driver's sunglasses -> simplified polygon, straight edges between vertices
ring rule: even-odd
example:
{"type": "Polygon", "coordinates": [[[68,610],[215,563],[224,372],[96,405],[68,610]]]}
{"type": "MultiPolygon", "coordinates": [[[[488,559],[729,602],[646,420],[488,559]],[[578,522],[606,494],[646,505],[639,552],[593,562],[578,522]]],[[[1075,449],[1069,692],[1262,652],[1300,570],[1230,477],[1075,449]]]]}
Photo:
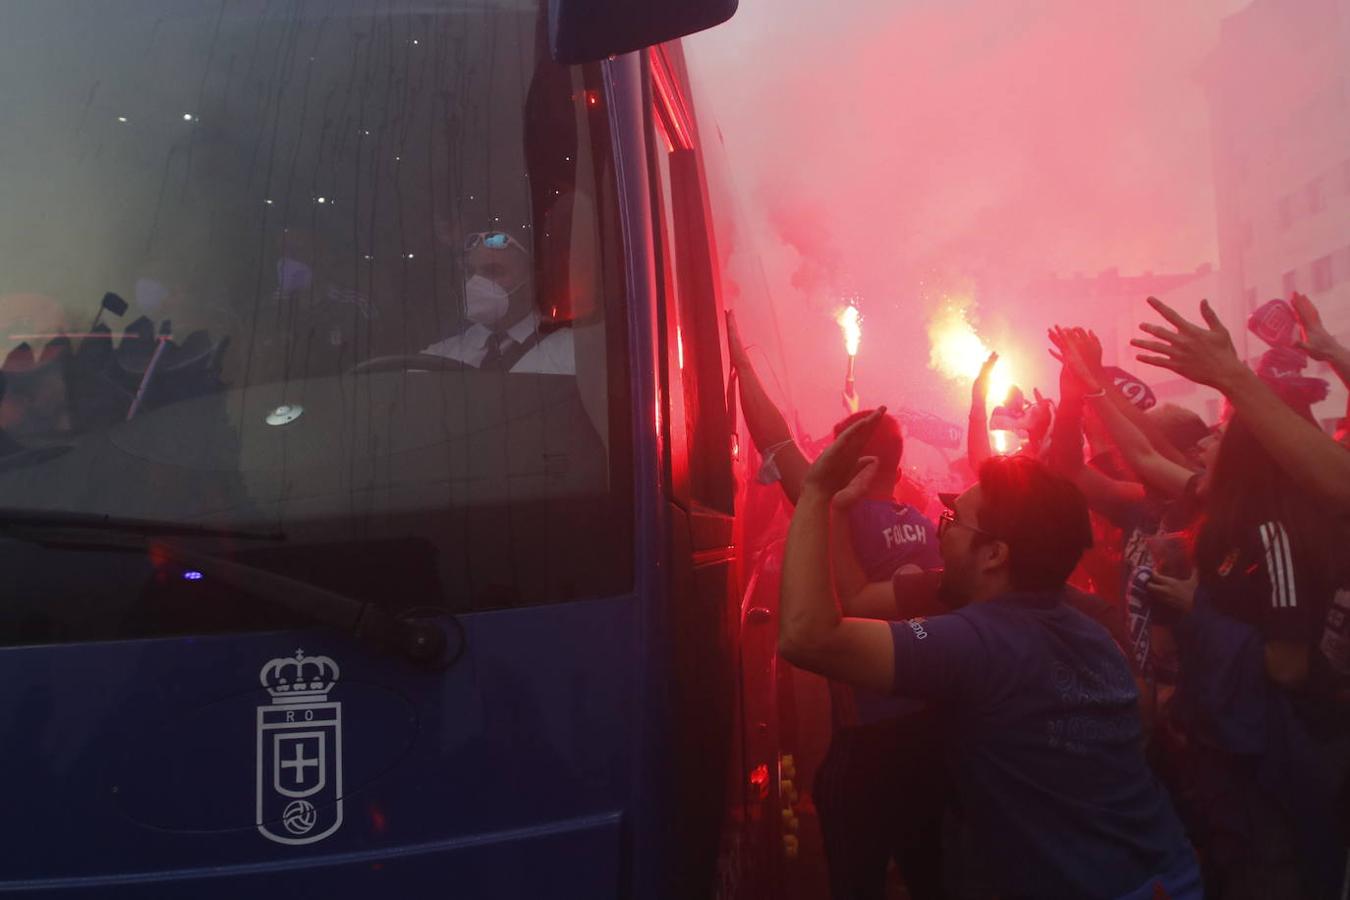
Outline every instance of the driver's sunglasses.
{"type": "Polygon", "coordinates": [[[524,252],[528,252],[515,238],[504,232],[496,231],[474,233],[467,235],[464,244],[464,250],[469,251],[481,245],[489,249],[500,250],[513,246],[524,252]]]}

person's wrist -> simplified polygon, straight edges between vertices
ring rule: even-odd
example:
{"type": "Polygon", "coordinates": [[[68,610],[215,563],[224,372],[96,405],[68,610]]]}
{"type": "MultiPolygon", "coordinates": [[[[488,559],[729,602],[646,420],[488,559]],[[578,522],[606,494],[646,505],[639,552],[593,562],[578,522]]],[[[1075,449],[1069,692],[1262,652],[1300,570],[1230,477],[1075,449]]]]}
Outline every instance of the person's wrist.
{"type": "Polygon", "coordinates": [[[808,480],[803,485],[798,502],[799,509],[802,505],[820,504],[826,506],[830,505],[836,493],[823,485],[808,480]]]}
{"type": "Polygon", "coordinates": [[[1335,368],[1342,369],[1350,368],[1350,348],[1331,338],[1326,354],[1327,358],[1327,362],[1335,368]]]}
{"type": "Polygon", "coordinates": [[[854,506],[860,498],[859,496],[850,496],[841,492],[829,498],[832,510],[840,512],[846,512],[854,506]]]}
{"type": "Polygon", "coordinates": [[[1259,377],[1234,354],[1218,367],[1212,386],[1230,398],[1233,393],[1260,383],[1259,377]]]}

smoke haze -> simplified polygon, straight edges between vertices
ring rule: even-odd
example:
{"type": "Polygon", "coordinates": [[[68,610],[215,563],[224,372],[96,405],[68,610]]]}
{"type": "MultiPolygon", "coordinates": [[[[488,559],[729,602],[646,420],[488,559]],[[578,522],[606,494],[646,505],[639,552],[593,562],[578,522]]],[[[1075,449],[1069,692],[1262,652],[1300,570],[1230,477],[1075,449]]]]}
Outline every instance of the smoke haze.
{"type": "MultiPolygon", "coordinates": [[[[785,328],[784,342],[796,380],[792,386],[812,431],[818,434],[842,412],[837,398],[845,360],[837,333],[824,337],[841,294],[858,293],[865,320],[857,383],[864,403],[926,405],[957,422],[963,421],[968,389],[930,371],[926,323],[945,297],[975,301],[971,317],[984,340],[1007,359],[1023,388],[1050,387],[1054,375],[1044,351],[1044,329],[1064,312],[1027,293],[1030,281],[1053,273],[1188,272],[1217,259],[1207,106],[1199,73],[1223,19],[1245,0],[1027,0],[887,0],[826,4],[805,0],[744,0],[735,20],[687,41],[700,102],[718,121],[785,328]]],[[[1117,310],[1078,309],[1080,324],[1094,325],[1117,310]]],[[[760,323],[742,325],[753,340],[760,323]]]]}

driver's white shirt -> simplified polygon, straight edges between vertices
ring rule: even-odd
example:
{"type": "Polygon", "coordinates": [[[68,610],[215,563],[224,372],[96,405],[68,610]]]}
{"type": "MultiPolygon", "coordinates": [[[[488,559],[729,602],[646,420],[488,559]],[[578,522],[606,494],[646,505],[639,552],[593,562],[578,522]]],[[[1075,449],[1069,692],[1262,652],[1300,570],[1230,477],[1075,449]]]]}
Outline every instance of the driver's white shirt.
{"type": "MultiPolygon", "coordinates": [[[[570,328],[562,328],[544,336],[511,367],[511,373],[574,375],[576,370],[573,337],[570,328]]],[[[494,330],[475,322],[462,332],[428,346],[422,353],[453,359],[475,368],[480,367],[487,352],[487,340],[494,330]]],[[[505,331],[507,339],[501,345],[501,352],[508,355],[515,346],[528,341],[539,327],[539,316],[533,312],[505,331]]]]}

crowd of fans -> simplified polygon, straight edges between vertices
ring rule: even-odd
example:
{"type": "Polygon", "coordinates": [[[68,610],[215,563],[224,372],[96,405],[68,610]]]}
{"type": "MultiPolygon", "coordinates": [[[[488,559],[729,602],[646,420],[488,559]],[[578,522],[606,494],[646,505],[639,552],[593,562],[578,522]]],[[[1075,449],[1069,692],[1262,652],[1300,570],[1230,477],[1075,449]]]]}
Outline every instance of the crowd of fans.
{"type": "Polygon", "coordinates": [[[1061,366],[1059,396],[1012,404],[1024,437],[1018,450],[995,454],[984,399],[993,356],[974,385],[968,442],[971,479],[959,494],[944,494],[936,528],[903,494],[901,428],[883,408],[854,414],[837,425],[834,441],[811,460],[758,379],[733,318],[728,332],[745,418],[763,460],[760,481],[780,483],[793,511],[782,567],[779,650],[790,663],[831,679],[833,741],[812,785],[835,900],[883,897],[892,860],[911,897],[1344,898],[1350,887],[1350,560],[1344,552],[1350,519],[1350,418],[1332,438],[1318,427],[1310,406],[1326,396],[1326,383],[1300,374],[1308,358],[1324,362],[1350,386],[1350,350],[1331,337],[1310,300],[1294,296],[1298,333],[1251,368],[1236,354],[1229,333],[1205,301],[1198,324],[1150,297],[1163,324],[1143,324],[1138,360],[1218,390],[1226,399],[1222,421],[1213,424],[1178,406],[1160,406],[1102,361],[1102,346],[1090,330],[1060,326],[1049,331],[1049,350],[1061,366]]]}

